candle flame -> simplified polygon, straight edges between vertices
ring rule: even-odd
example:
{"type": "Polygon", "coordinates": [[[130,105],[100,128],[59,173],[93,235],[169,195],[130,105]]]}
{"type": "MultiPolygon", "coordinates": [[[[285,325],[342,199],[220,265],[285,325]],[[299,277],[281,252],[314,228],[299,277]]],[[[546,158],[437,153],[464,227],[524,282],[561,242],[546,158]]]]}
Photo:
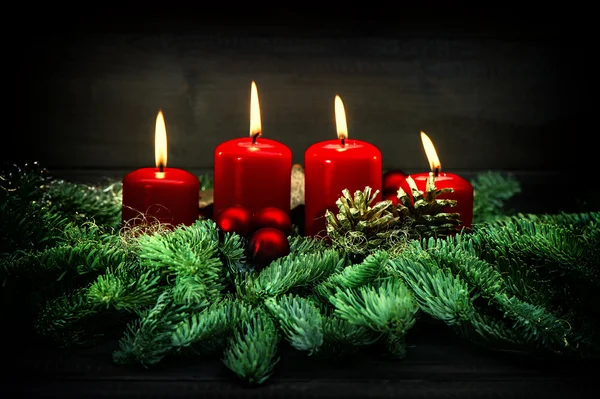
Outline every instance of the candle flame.
{"type": "Polygon", "coordinates": [[[162,110],[159,110],[156,120],[155,131],[155,160],[157,168],[166,167],[167,161],[167,139],[165,122],[162,110]]]}
{"type": "Polygon", "coordinates": [[[257,87],[254,81],[252,81],[251,88],[250,118],[250,137],[259,136],[262,134],[261,121],[260,108],[257,87]]]}
{"type": "Polygon", "coordinates": [[[441,169],[441,164],[438,157],[434,146],[430,138],[423,132],[421,132],[421,138],[426,155],[430,164],[431,172],[436,170],[439,172],[441,169]]]}
{"type": "Polygon", "coordinates": [[[335,106],[335,114],[337,133],[339,139],[344,140],[348,138],[348,131],[345,111],[343,102],[339,95],[336,95],[334,104],[335,106]]]}

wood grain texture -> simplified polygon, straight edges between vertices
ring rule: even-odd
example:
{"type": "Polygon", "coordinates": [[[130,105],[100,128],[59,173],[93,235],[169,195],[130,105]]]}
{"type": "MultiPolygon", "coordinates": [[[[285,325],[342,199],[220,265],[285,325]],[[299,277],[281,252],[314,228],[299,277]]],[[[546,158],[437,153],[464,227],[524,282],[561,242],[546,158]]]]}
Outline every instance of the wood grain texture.
{"type": "Polygon", "coordinates": [[[2,148],[3,158],[41,162],[54,169],[129,169],[153,165],[153,122],[159,108],[165,112],[169,143],[169,166],[200,170],[212,168],[214,148],[222,141],[248,135],[250,81],[257,81],[261,104],[264,136],[284,142],[292,149],[294,162],[302,164],[304,151],[314,142],[334,138],[333,97],[339,93],[346,104],[350,137],[370,141],[382,150],[384,169],[424,170],[428,165],[419,138],[419,130],[425,130],[435,142],[444,170],[460,172],[491,169],[537,171],[570,171],[581,167],[589,147],[581,146],[583,101],[578,97],[580,76],[568,58],[573,51],[554,37],[538,38],[490,37],[416,33],[372,37],[368,35],[261,35],[252,31],[215,29],[198,32],[173,32],[94,33],[34,35],[23,45],[22,64],[17,73],[17,134],[15,146],[2,148]]]}
{"type": "Polygon", "coordinates": [[[319,360],[293,349],[284,342],[280,346],[281,361],[277,365],[273,376],[263,385],[251,388],[238,379],[223,365],[218,356],[199,358],[167,357],[160,366],[148,369],[132,366],[120,366],[111,362],[111,354],[117,347],[117,343],[112,341],[98,346],[66,352],[44,348],[27,349],[17,358],[15,368],[9,370],[11,377],[8,392],[30,397],[99,397],[188,398],[192,397],[223,398],[471,398],[546,398],[583,397],[584,392],[594,387],[594,376],[598,369],[598,362],[537,356],[516,352],[492,351],[471,346],[450,335],[444,326],[435,325],[428,330],[416,326],[407,336],[408,349],[406,358],[399,360],[387,358],[374,347],[338,361],[319,360]]]}

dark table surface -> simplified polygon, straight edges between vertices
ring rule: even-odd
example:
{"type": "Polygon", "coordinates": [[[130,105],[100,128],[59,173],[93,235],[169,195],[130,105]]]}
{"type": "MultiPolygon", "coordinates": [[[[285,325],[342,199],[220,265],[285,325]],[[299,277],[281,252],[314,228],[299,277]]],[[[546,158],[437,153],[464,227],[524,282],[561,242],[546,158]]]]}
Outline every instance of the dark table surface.
{"type": "Polygon", "coordinates": [[[535,356],[518,352],[489,350],[473,346],[455,336],[442,325],[416,326],[409,333],[407,341],[410,346],[406,358],[400,361],[387,358],[377,351],[369,350],[340,362],[319,361],[283,345],[280,352],[281,359],[273,376],[262,386],[251,388],[246,386],[217,359],[193,359],[171,358],[152,370],[114,365],[111,360],[111,353],[117,346],[116,340],[98,346],[68,351],[37,347],[21,348],[19,356],[15,356],[16,366],[4,358],[4,397],[53,398],[81,397],[142,398],[172,397],[177,398],[394,398],[572,398],[595,397],[594,392],[600,370],[599,361],[535,356]]]}

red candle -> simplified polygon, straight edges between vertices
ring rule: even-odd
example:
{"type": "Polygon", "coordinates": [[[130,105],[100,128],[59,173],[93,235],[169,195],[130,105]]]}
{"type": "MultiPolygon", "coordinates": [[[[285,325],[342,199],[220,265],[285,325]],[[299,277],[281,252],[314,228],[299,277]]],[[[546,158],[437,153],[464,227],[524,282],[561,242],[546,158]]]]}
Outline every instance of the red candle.
{"type": "Polygon", "coordinates": [[[436,197],[438,199],[451,199],[457,201],[456,206],[452,207],[443,208],[441,212],[455,213],[459,213],[461,224],[459,228],[468,228],[472,227],[474,191],[470,182],[456,174],[441,172],[441,165],[432,142],[424,132],[421,132],[421,137],[425,151],[431,167],[431,172],[421,173],[411,175],[416,184],[419,191],[424,192],[426,187],[426,182],[429,175],[433,173],[435,177],[435,185],[437,189],[448,188],[453,188],[455,192],[449,193],[443,193],[436,197]]]}
{"type": "Polygon", "coordinates": [[[266,207],[276,207],[290,214],[292,153],[290,149],[282,143],[262,137],[260,111],[257,88],[253,80],[251,88],[250,125],[250,136],[227,141],[217,146],[214,153],[214,218],[226,208],[236,205],[244,206],[254,213],[266,207]]]}
{"type": "Polygon", "coordinates": [[[166,167],[167,161],[167,147],[166,128],[163,114],[160,110],[156,119],[155,136],[155,168],[142,168],[129,173],[123,178],[122,195],[122,220],[124,225],[133,226],[140,224],[150,224],[159,223],[174,225],[191,225],[198,219],[199,209],[199,191],[200,187],[198,177],[184,170],[166,167]]]}
{"type": "Polygon", "coordinates": [[[335,97],[335,111],[338,140],[328,140],[314,144],[306,150],[304,159],[305,175],[305,235],[325,237],[326,233],[325,212],[329,210],[334,213],[338,212],[336,202],[342,195],[342,190],[347,189],[353,194],[358,190],[363,191],[367,185],[374,190],[379,190],[375,201],[381,201],[382,177],[382,156],[378,148],[367,142],[352,139],[348,139],[348,132],[344,107],[340,96],[335,97]]]}

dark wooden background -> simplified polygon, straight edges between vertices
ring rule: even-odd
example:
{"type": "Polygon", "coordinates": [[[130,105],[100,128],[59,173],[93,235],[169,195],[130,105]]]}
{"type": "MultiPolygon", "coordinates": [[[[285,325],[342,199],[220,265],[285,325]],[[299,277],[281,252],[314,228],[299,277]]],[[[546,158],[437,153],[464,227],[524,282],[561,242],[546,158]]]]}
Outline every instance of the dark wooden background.
{"type": "Polygon", "coordinates": [[[409,173],[427,170],[428,166],[419,137],[420,129],[428,133],[436,145],[444,170],[471,177],[483,170],[512,171],[530,189],[531,198],[552,195],[539,192],[552,189],[564,196],[566,189],[581,193],[593,190],[586,182],[594,167],[593,126],[589,123],[591,76],[588,15],[585,10],[543,9],[433,7],[326,8],[275,10],[263,5],[250,10],[236,8],[210,10],[170,4],[138,6],[123,5],[118,8],[90,9],[80,15],[61,14],[25,26],[13,53],[16,113],[14,128],[3,135],[12,138],[2,144],[2,158],[14,162],[39,161],[58,176],[88,182],[104,177],[121,177],[130,170],[154,165],[153,128],[158,108],[165,112],[169,144],[168,166],[184,168],[198,174],[212,170],[214,148],[222,141],[248,135],[250,81],[257,81],[261,105],[264,136],[283,142],[292,149],[294,162],[302,163],[304,150],[315,142],[335,137],[333,98],[338,93],[345,101],[350,137],[370,141],[382,150],[384,169],[401,169],[409,173]]]}

